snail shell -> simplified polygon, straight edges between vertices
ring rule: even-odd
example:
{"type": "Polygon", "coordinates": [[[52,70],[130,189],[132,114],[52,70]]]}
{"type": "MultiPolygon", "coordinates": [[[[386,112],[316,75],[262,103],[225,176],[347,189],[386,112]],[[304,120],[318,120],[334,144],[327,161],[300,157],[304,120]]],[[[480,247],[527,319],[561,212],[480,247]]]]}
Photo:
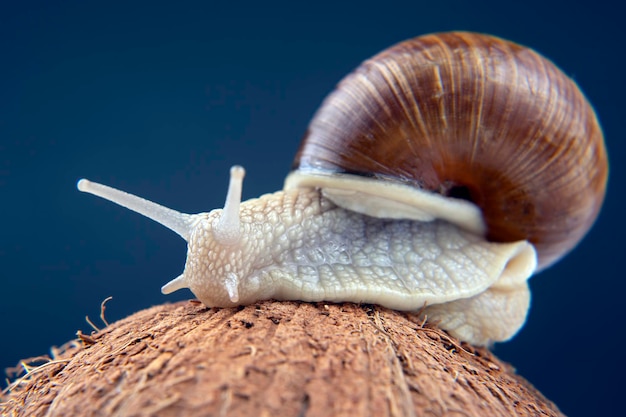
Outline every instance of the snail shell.
{"type": "MultiPolygon", "coordinates": [[[[595,221],[602,204],[607,180],[608,167],[602,132],[594,111],[576,84],[549,61],[528,48],[488,35],[454,32],[422,36],[401,43],[369,59],[343,80],[314,116],[294,161],[293,168],[298,172],[287,179],[286,189],[302,185],[328,187],[328,175],[350,174],[375,180],[409,185],[417,190],[470,201],[480,208],[488,240],[497,242],[530,241],[537,250],[540,269],[549,266],[575,246],[595,221]]],[[[466,226],[480,231],[483,225],[466,226]]]]}
{"type": "Polygon", "coordinates": [[[529,49],[490,36],[465,33],[445,33],[407,40],[367,61],[340,83],[313,118],[282,191],[241,202],[244,168],[233,166],[225,207],[208,213],[184,214],[101,184],[80,180],[77,188],[110,200],[146,216],[175,231],[189,243],[184,273],[162,287],[163,294],[187,287],[207,306],[234,306],[266,299],[369,302],[401,310],[421,310],[455,336],[478,345],[510,339],[524,323],[531,296],[526,282],[538,267],[546,267],[574,246],[596,218],[604,195],[608,166],[602,136],[595,114],[574,83],[552,64],[529,49]]]}

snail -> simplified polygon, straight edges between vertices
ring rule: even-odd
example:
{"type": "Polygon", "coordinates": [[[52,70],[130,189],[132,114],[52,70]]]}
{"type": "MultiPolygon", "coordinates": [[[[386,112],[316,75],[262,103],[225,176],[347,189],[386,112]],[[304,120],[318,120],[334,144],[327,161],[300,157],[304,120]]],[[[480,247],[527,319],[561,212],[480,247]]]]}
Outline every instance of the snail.
{"type": "Polygon", "coordinates": [[[176,232],[189,243],[184,272],[161,288],[164,295],[186,287],[208,307],[227,307],[250,304],[264,299],[372,303],[399,310],[419,311],[454,336],[478,346],[509,339],[524,325],[530,300],[527,278],[547,267],[573,249],[597,218],[605,193],[609,165],[597,116],[575,83],[549,61],[530,49],[490,35],[461,32],[425,35],[402,42],[367,60],[340,82],[313,117],[281,191],[241,202],[244,168],[233,166],[224,208],[197,214],[184,214],[124,192],[83,179],[78,182],[78,189],[104,198],[149,217],[176,232]]]}

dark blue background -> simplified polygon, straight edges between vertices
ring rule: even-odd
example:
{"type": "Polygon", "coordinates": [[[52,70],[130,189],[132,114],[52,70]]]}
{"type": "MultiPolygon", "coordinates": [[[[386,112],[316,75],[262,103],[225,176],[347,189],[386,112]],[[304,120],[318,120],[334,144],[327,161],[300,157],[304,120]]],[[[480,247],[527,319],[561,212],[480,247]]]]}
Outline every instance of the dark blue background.
{"type": "Polygon", "coordinates": [[[528,1],[515,5],[502,1],[383,2],[242,2],[228,7],[224,2],[149,2],[126,5],[42,2],[0,7],[0,325],[0,367],[14,366],[20,358],[38,355],[74,337],[76,330],[89,331],[83,316],[98,317],[100,301],[111,295],[106,316],[112,321],[155,304],[189,298],[189,291],[163,297],[159,288],[183,269],[186,245],[177,235],[142,217],[75,190],[76,180],[83,176],[127,190],[185,212],[199,212],[223,205],[229,167],[237,162],[247,168],[244,199],[280,189],[297,145],[313,112],[335,83],[364,59],[400,40],[434,31],[471,30],[491,33],[531,46],[552,59],[580,84],[600,115],[613,165],[607,200],[594,229],[571,255],[554,267],[532,279],[533,304],[527,325],[512,342],[496,346],[495,351],[570,416],[609,414],[623,390],[624,302],[623,244],[624,232],[620,185],[626,180],[618,160],[624,157],[623,132],[626,90],[624,79],[624,45],[626,38],[622,13],[597,2],[528,1]]]}

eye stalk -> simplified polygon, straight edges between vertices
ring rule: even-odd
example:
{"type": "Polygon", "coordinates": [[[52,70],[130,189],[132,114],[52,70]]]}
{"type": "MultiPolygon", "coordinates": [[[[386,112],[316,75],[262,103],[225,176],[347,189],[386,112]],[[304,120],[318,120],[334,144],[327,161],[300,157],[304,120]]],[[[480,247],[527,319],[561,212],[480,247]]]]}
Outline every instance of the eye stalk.
{"type": "Polygon", "coordinates": [[[235,245],[239,240],[241,235],[240,228],[240,211],[242,188],[243,179],[245,175],[245,169],[241,166],[237,165],[230,168],[230,178],[228,190],[224,208],[219,219],[213,226],[213,234],[217,242],[224,245],[235,245]]]}
{"type": "Polygon", "coordinates": [[[181,236],[188,243],[197,215],[182,213],[145,199],[134,195],[105,185],[84,179],[80,179],[77,183],[78,190],[95,195],[136,212],[166,227],[181,236]]]}

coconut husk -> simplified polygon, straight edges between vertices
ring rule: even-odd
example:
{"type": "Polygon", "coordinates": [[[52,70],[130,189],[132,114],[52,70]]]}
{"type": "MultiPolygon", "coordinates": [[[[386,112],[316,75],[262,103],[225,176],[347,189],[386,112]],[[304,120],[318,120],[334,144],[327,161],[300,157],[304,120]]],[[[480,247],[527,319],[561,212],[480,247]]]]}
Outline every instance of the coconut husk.
{"type": "Polygon", "coordinates": [[[240,308],[208,308],[197,302],[183,302],[156,306],[136,313],[90,335],[83,335],[59,349],[37,367],[22,366],[28,373],[12,383],[3,395],[0,410],[3,416],[186,416],[377,416],[562,416],[558,408],[515,372],[511,366],[499,360],[488,350],[461,343],[434,326],[418,320],[417,316],[368,305],[268,301],[240,308]]]}

